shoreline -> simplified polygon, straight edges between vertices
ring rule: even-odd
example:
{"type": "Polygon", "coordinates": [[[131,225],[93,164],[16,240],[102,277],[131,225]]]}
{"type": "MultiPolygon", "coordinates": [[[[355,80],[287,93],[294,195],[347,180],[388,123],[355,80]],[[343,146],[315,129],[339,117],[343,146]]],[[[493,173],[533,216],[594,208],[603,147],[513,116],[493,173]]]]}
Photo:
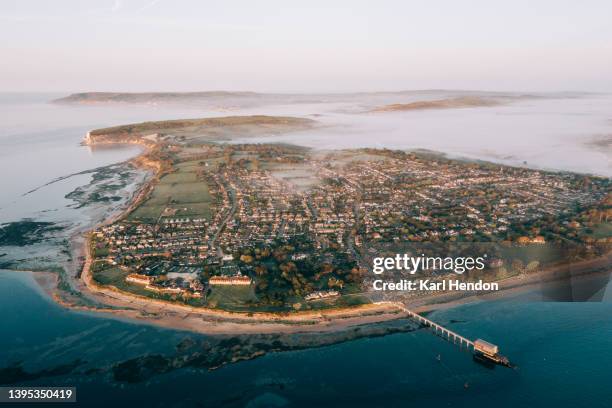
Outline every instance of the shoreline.
{"type": "MultiPolygon", "coordinates": [[[[108,310],[72,304],[60,298],[57,292],[52,297],[59,304],[69,309],[102,313],[174,329],[187,330],[204,334],[291,333],[302,332],[323,332],[340,330],[352,326],[389,321],[408,317],[401,309],[390,305],[369,304],[347,308],[337,308],[319,311],[286,312],[282,313],[246,312],[234,312],[216,309],[189,306],[128,293],[112,287],[102,286],[95,283],[89,271],[92,259],[89,249],[89,233],[98,226],[111,224],[121,219],[131,212],[147,195],[162,172],[161,164],[146,157],[157,144],[139,137],[135,139],[122,140],[121,143],[136,144],[144,147],[143,152],[130,160],[135,166],[147,169],[154,169],[154,174],[137,189],[133,199],[129,201],[124,209],[117,210],[115,214],[86,230],[75,233],[71,240],[74,260],[84,257],[85,261],[81,267],[73,261],[69,268],[69,275],[77,290],[100,303],[117,309],[108,310]]],[[[116,144],[110,141],[97,142],[92,140],[88,134],[84,142],[89,145],[100,144],[116,144]]]]}
{"type": "Polygon", "coordinates": [[[61,298],[57,284],[59,280],[56,273],[43,271],[28,271],[6,270],[30,274],[43,295],[62,307],[78,312],[94,313],[106,318],[122,320],[138,324],[146,324],[174,330],[181,330],[208,335],[289,334],[304,333],[327,333],[345,330],[360,326],[408,318],[405,308],[417,313],[425,313],[452,308],[475,302],[497,300],[530,292],[536,289],[541,285],[559,282],[567,277],[559,275],[572,265],[578,265],[586,269],[571,277],[580,281],[608,276],[610,271],[589,269],[610,264],[611,255],[607,254],[601,257],[555,268],[528,276],[516,276],[504,280],[509,286],[504,285],[497,291],[492,293],[450,292],[425,296],[410,302],[381,301],[359,307],[333,309],[313,312],[289,312],[285,314],[263,313],[230,312],[214,309],[198,308],[132,295],[122,291],[102,288],[99,293],[91,292],[98,301],[112,308],[106,309],[76,305],[61,298]]]}
{"type": "MultiPolygon", "coordinates": [[[[190,306],[129,293],[110,286],[101,286],[94,282],[90,269],[93,260],[89,250],[89,235],[92,230],[102,225],[108,225],[125,217],[146,198],[163,172],[162,163],[148,157],[158,144],[141,136],[115,142],[109,140],[93,141],[89,131],[83,143],[88,145],[135,144],[143,147],[143,152],[128,160],[136,167],[153,172],[135,191],[133,196],[122,206],[116,209],[111,216],[85,229],[78,231],[71,237],[72,259],[65,267],[68,279],[75,290],[88,299],[109,308],[103,308],[78,305],[61,296],[57,278],[52,289],[48,275],[46,280],[41,278],[34,279],[54,301],[63,307],[74,310],[99,313],[109,316],[173,329],[184,330],[205,334],[226,334],[323,332],[336,331],[359,325],[389,321],[408,317],[403,309],[392,302],[375,302],[363,305],[314,311],[302,311],[275,313],[271,312],[235,312],[217,309],[190,306]]],[[[451,292],[427,295],[401,303],[415,312],[426,312],[460,305],[480,299],[495,299],[503,297],[510,293],[524,292],[538,284],[563,278],[555,275],[575,264],[564,264],[530,275],[518,275],[498,281],[501,285],[500,290],[493,293],[451,292]]],[[[604,262],[610,266],[610,252],[602,257],[580,263],[604,262]]],[[[594,274],[588,271],[579,277],[594,274]]]]}

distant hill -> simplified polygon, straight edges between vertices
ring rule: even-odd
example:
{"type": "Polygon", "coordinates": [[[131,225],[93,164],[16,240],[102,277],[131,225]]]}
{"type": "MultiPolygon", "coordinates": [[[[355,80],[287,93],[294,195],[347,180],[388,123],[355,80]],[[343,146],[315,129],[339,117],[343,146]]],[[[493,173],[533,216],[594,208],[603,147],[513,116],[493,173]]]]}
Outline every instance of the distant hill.
{"type": "Polygon", "coordinates": [[[166,103],[182,103],[201,102],[222,103],[228,101],[237,103],[246,102],[267,103],[304,103],[338,101],[366,101],[378,98],[390,98],[389,104],[400,98],[429,98],[437,96],[441,100],[452,100],[463,101],[467,104],[480,98],[515,97],[524,97],[520,94],[473,91],[465,90],[461,91],[445,90],[401,90],[399,91],[364,92],[330,93],[262,93],[246,91],[209,91],[187,92],[143,92],[139,93],[121,92],[90,92],[76,93],[52,101],[53,103],[72,104],[116,104],[127,103],[131,104],[166,103]]]}
{"type": "Polygon", "coordinates": [[[123,125],[112,127],[93,130],[90,133],[91,136],[104,135],[123,135],[128,134],[137,135],[155,132],[174,131],[197,128],[202,129],[224,127],[252,125],[265,125],[300,126],[305,127],[314,125],[316,122],[310,119],[291,117],[255,115],[251,116],[233,116],[210,118],[168,120],[160,121],[154,121],[123,125]]]}
{"type": "Polygon", "coordinates": [[[88,144],[115,143],[139,143],[148,145],[155,144],[157,140],[163,139],[168,142],[181,143],[205,143],[210,141],[233,140],[231,139],[286,133],[312,128],[318,124],[315,120],[303,118],[276,116],[255,115],[251,116],[235,116],[189,119],[154,121],[128,124],[106,128],[91,130],[88,134],[84,142],[88,144]]]}
{"type": "Polygon", "coordinates": [[[112,103],[159,103],[178,102],[230,97],[255,97],[260,95],[254,92],[205,91],[204,91],[202,92],[156,92],[136,93],[114,92],[92,92],[76,93],[51,101],[54,103],[75,104],[112,103]]]}
{"type": "Polygon", "coordinates": [[[502,102],[498,100],[485,98],[474,96],[468,96],[464,97],[460,97],[436,100],[420,101],[402,104],[394,104],[386,105],[372,109],[371,112],[380,112],[403,111],[417,110],[440,109],[466,108],[469,107],[482,107],[497,106],[502,104],[502,102]]]}
{"type": "Polygon", "coordinates": [[[522,93],[458,90],[402,90],[400,91],[330,93],[265,93],[246,91],[209,91],[187,92],[142,92],[138,93],[122,92],[90,92],[76,93],[51,101],[51,103],[73,105],[177,105],[186,105],[204,107],[214,110],[231,111],[239,109],[277,105],[319,104],[330,103],[350,103],[357,112],[381,112],[478,107],[494,106],[524,99],[541,98],[566,98],[561,94],[526,94],[522,93]]]}

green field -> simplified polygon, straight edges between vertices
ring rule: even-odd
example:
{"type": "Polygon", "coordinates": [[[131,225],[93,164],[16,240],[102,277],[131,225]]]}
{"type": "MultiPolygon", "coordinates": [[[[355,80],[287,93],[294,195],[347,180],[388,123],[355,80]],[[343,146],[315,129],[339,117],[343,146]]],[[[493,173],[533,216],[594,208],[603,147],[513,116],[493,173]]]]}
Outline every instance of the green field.
{"type": "Polygon", "coordinates": [[[612,223],[601,223],[596,225],[593,232],[592,236],[596,239],[603,238],[607,238],[611,236],[612,236],[612,223]]]}
{"type": "Polygon", "coordinates": [[[197,217],[211,218],[211,210],[210,205],[213,200],[206,182],[197,179],[198,162],[192,161],[190,162],[180,163],[176,167],[177,171],[163,176],[155,187],[149,198],[128,216],[128,220],[146,223],[156,223],[166,208],[170,208],[177,211],[168,217],[197,217]]]}
{"type": "Polygon", "coordinates": [[[227,127],[235,127],[256,126],[266,128],[273,127],[287,127],[292,126],[298,128],[307,128],[317,123],[310,119],[290,117],[257,115],[250,116],[233,116],[206,118],[185,119],[143,122],[92,130],[90,135],[110,135],[135,134],[133,135],[167,132],[174,134],[184,133],[189,135],[196,134],[215,134],[215,130],[222,130],[227,127]]]}
{"type": "Polygon", "coordinates": [[[93,275],[94,280],[100,284],[107,285],[111,285],[117,287],[125,282],[125,278],[129,273],[125,272],[118,267],[109,268],[94,272],[93,275]]]}
{"type": "Polygon", "coordinates": [[[209,306],[227,310],[241,311],[250,309],[248,302],[257,300],[253,286],[213,286],[210,294],[207,298],[207,302],[209,306]]]}
{"type": "Polygon", "coordinates": [[[109,267],[93,273],[93,278],[97,283],[108,286],[113,286],[121,290],[141,295],[153,297],[157,297],[155,293],[145,290],[143,286],[141,285],[126,282],[125,279],[129,273],[129,272],[123,270],[118,267],[109,267]]]}
{"type": "Polygon", "coordinates": [[[195,298],[184,300],[176,295],[170,294],[162,294],[147,290],[142,285],[126,282],[125,279],[129,272],[124,271],[118,267],[110,267],[94,272],[93,274],[93,278],[97,283],[108,286],[113,286],[120,290],[155,299],[170,301],[182,301],[193,306],[203,306],[203,299],[199,299],[195,298]]]}

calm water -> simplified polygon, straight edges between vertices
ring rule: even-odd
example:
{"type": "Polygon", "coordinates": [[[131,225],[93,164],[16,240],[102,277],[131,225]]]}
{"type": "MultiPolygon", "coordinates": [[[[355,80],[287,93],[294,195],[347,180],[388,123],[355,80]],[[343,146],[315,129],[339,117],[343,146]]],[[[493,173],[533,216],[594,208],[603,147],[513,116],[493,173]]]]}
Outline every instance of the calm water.
{"type": "MultiPolygon", "coordinates": [[[[87,131],[94,128],[162,118],[187,117],[198,114],[192,109],[176,109],[152,107],[75,107],[50,104],[46,102],[61,95],[48,94],[0,94],[0,188],[0,222],[14,221],[25,217],[44,218],[55,217],[54,221],[63,217],[49,212],[64,212],[68,202],[63,196],[80,185],[88,184],[91,175],[72,177],[60,183],[52,184],[39,190],[37,195],[22,197],[26,193],[57,178],[126,160],[138,154],[140,148],[133,146],[124,146],[117,148],[93,149],[79,145],[87,131]]],[[[69,212],[68,218],[75,216],[69,212]]]]}
{"type": "MultiPolygon", "coordinates": [[[[363,339],[317,349],[270,354],[258,359],[239,363],[212,372],[190,369],[180,369],[136,385],[118,384],[102,375],[62,376],[30,381],[22,384],[77,385],[80,401],[97,406],[103,406],[121,400],[149,406],[245,406],[256,407],[285,406],[343,406],[360,407],[383,406],[485,407],[490,405],[506,407],[609,407],[612,403],[612,389],[609,382],[612,371],[612,303],[530,303],[521,298],[507,300],[473,304],[434,313],[431,317],[471,338],[482,337],[495,341],[519,367],[515,370],[498,367],[491,370],[473,362],[469,356],[425,330],[376,338],[363,339]],[[442,361],[435,361],[439,353],[442,361]]],[[[148,353],[172,354],[177,343],[191,334],[158,329],[64,310],[44,297],[29,276],[13,272],[0,272],[0,292],[3,314],[0,342],[0,364],[21,361],[30,370],[52,367],[80,358],[95,367],[103,367],[119,361],[148,353]]]]}

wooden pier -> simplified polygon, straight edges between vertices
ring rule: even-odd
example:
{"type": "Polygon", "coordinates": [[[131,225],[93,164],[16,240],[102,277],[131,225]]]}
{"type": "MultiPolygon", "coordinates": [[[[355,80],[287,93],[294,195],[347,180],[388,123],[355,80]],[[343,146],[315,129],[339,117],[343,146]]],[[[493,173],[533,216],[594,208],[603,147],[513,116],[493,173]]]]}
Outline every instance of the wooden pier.
{"type": "Polygon", "coordinates": [[[411,318],[423,325],[431,328],[436,334],[449,341],[462,347],[466,347],[466,349],[474,349],[474,342],[434,322],[433,321],[414,312],[405,307],[402,303],[396,302],[376,302],[379,303],[383,303],[392,304],[404,311],[411,318]]]}
{"type": "Polygon", "coordinates": [[[483,360],[488,362],[488,364],[495,364],[510,367],[514,367],[506,357],[500,354],[497,346],[481,339],[473,341],[466,338],[436,323],[431,320],[416,313],[410,310],[403,304],[399,302],[375,302],[381,304],[390,304],[395,306],[406,313],[412,319],[424,326],[431,328],[435,334],[465,350],[470,351],[473,355],[475,359],[483,360]]]}

